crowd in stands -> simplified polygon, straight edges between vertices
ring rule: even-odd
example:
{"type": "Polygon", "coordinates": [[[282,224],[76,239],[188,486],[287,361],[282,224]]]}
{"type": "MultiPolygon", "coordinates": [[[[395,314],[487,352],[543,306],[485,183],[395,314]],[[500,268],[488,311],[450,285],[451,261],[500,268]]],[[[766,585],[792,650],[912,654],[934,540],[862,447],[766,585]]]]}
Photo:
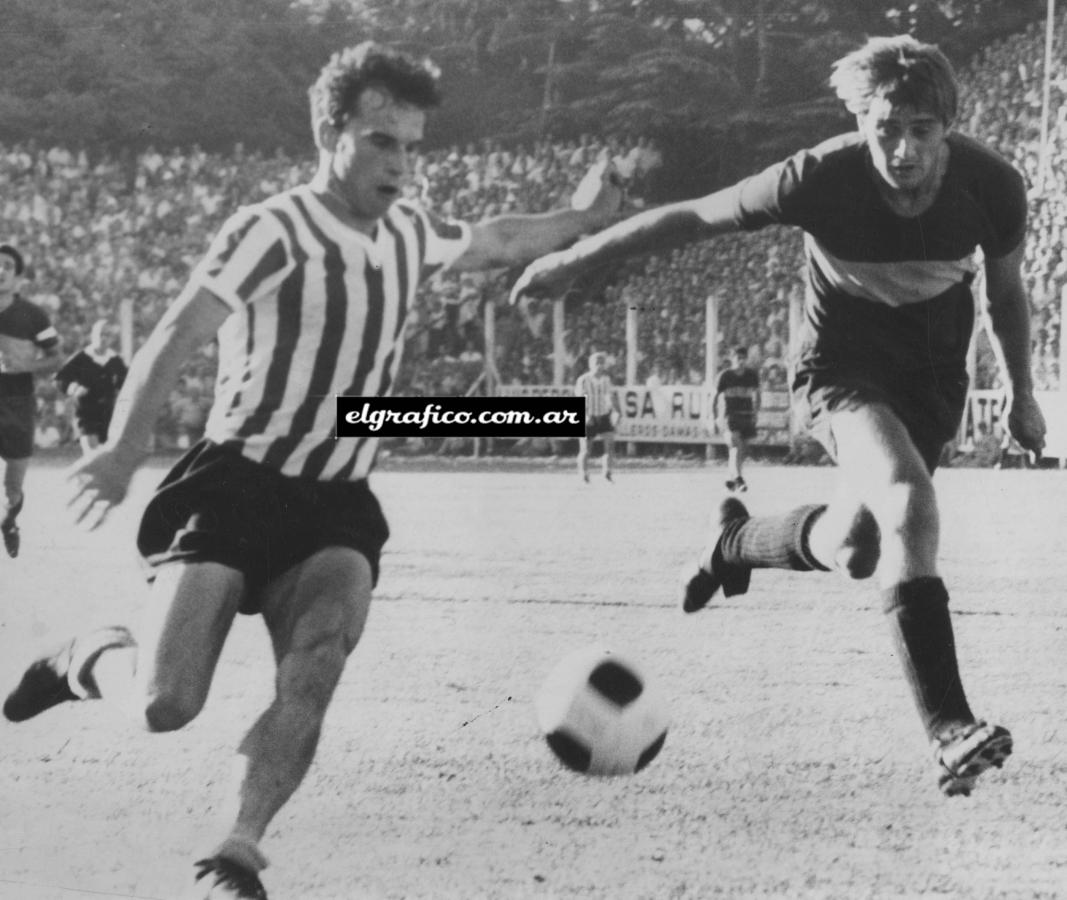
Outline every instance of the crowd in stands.
{"type": "MultiPolygon", "coordinates": [[[[83,345],[92,322],[103,315],[118,324],[122,303],[133,309],[133,346],[141,342],[178,291],[225,217],[238,207],[308,179],[314,160],[246,152],[241,146],[224,155],[192,150],[97,159],[84,152],[30,145],[0,146],[0,200],[4,239],[18,245],[30,264],[24,294],[50,312],[69,353],[83,345]]],[[[770,387],[786,386],[790,309],[803,293],[801,238],[796,230],[771,228],[755,234],[731,236],[630,263],[620,278],[577,286],[587,302],[567,304],[563,380],[571,384],[594,349],[608,352],[616,382],[624,376],[626,310],[637,310],[639,382],[702,383],[705,377],[705,309],[709,296],[718,299],[719,359],[735,344],[747,345],[770,387]]],[[[1048,160],[1039,159],[1043,33],[1038,26],[987,48],[962,72],[960,129],[990,143],[1025,172],[1031,185],[1031,220],[1024,275],[1033,305],[1035,373],[1039,389],[1059,388],[1060,319],[1067,282],[1067,68],[1060,60],[1053,81],[1048,160]]],[[[423,288],[412,319],[399,391],[418,394],[464,394],[492,382],[549,385],[556,371],[551,303],[539,302],[513,308],[503,304],[512,272],[439,276],[423,288]],[[484,313],[490,302],[496,311],[494,360],[485,359],[484,313]]],[[[655,176],[665,162],[656,143],[646,138],[584,135],[580,139],[507,146],[493,140],[428,152],[419,160],[413,189],[437,214],[474,220],[512,211],[538,212],[566,204],[591,163],[611,158],[625,179],[633,207],[655,202],[655,176]]],[[[156,435],[161,445],[182,447],[195,440],[206,418],[214,374],[214,349],[210,347],[190,362],[156,435]]],[[[66,401],[50,384],[40,384],[40,444],[51,445],[72,441],[66,401]]],[[[976,387],[995,387],[995,369],[983,350],[976,387]]]]}

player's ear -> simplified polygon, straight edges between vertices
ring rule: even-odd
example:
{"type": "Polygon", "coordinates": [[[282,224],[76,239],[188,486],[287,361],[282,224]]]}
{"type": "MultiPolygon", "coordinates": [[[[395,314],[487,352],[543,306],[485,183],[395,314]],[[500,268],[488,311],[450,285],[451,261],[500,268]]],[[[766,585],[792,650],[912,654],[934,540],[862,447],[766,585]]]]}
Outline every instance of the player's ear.
{"type": "Polygon", "coordinates": [[[325,116],[316,120],[314,130],[314,135],[316,144],[319,148],[328,152],[334,152],[339,135],[339,131],[330,120],[329,118],[325,116]]]}

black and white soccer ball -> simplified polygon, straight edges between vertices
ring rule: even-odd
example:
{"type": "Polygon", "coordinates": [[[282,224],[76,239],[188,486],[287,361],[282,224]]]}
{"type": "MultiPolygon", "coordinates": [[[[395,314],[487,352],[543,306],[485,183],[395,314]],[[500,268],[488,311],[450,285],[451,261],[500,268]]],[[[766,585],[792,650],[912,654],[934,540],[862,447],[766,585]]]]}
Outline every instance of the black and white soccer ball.
{"type": "Polygon", "coordinates": [[[536,713],[541,732],[556,757],[569,769],[592,776],[613,776],[631,774],[644,768],[658,755],[664,744],[669,724],[669,710],[665,699],[644,668],[631,656],[611,651],[600,646],[590,646],[565,656],[548,675],[536,697],[536,713]]]}

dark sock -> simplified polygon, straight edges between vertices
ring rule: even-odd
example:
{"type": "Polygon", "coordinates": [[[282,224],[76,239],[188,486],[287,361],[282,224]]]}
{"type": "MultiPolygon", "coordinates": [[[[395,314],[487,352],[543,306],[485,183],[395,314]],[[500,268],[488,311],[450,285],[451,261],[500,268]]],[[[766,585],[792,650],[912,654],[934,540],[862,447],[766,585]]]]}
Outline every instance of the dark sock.
{"type": "Polygon", "coordinates": [[[932,739],[953,724],[975,721],[962,688],[955,649],[953,630],[948,605],[949,597],[942,580],[937,577],[921,577],[882,591],[884,609],[890,620],[895,647],[928,737],[932,739]]]}
{"type": "Polygon", "coordinates": [[[814,523],[826,509],[826,505],[808,505],[793,510],[783,515],[755,517],[730,521],[724,527],[720,541],[721,555],[724,562],[755,568],[775,568],[799,571],[827,570],[813,555],[808,544],[808,537],[814,523]]]}
{"type": "Polygon", "coordinates": [[[15,523],[16,518],[23,508],[24,500],[24,494],[20,494],[18,501],[14,504],[10,505],[0,525],[4,527],[9,527],[15,523]]]}

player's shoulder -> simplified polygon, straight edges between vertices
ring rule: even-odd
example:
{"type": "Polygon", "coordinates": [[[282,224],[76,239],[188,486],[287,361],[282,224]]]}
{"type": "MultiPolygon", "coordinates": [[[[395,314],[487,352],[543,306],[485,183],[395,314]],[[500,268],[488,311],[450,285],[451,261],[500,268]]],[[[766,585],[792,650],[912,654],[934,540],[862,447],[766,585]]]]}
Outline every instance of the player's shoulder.
{"type": "Polygon", "coordinates": [[[311,185],[299,185],[270,195],[252,203],[243,205],[236,211],[235,216],[248,218],[283,213],[291,214],[299,207],[309,208],[313,199],[311,185]]]}
{"type": "Polygon", "coordinates": [[[250,203],[242,204],[232,211],[221,226],[220,235],[243,235],[263,224],[284,231],[283,221],[296,213],[295,201],[298,196],[297,189],[289,189],[250,203]]]}
{"type": "Polygon", "coordinates": [[[957,173],[980,181],[987,178],[998,178],[1007,182],[1024,183],[1024,176],[1010,161],[987,144],[967,135],[957,132],[951,132],[947,139],[950,150],[950,166],[957,173]]]}
{"type": "Polygon", "coordinates": [[[20,294],[16,294],[10,307],[9,307],[16,316],[32,318],[38,320],[50,321],[50,318],[46,310],[41,306],[27,299],[20,294]]]}
{"type": "Polygon", "coordinates": [[[858,131],[854,131],[833,136],[815,145],[801,150],[792,157],[793,166],[806,177],[839,178],[854,171],[862,173],[866,164],[866,144],[862,135],[858,131]]]}
{"type": "Polygon", "coordinates": [[[460,221],[444,218],[417,201],[406,198],[402,198],[393,203],[386,215],[387,219],[410,222],[419,228],[427,228],[437,237],[443,240],[458,240],[463,237],[466,226],[460,221]]]}

